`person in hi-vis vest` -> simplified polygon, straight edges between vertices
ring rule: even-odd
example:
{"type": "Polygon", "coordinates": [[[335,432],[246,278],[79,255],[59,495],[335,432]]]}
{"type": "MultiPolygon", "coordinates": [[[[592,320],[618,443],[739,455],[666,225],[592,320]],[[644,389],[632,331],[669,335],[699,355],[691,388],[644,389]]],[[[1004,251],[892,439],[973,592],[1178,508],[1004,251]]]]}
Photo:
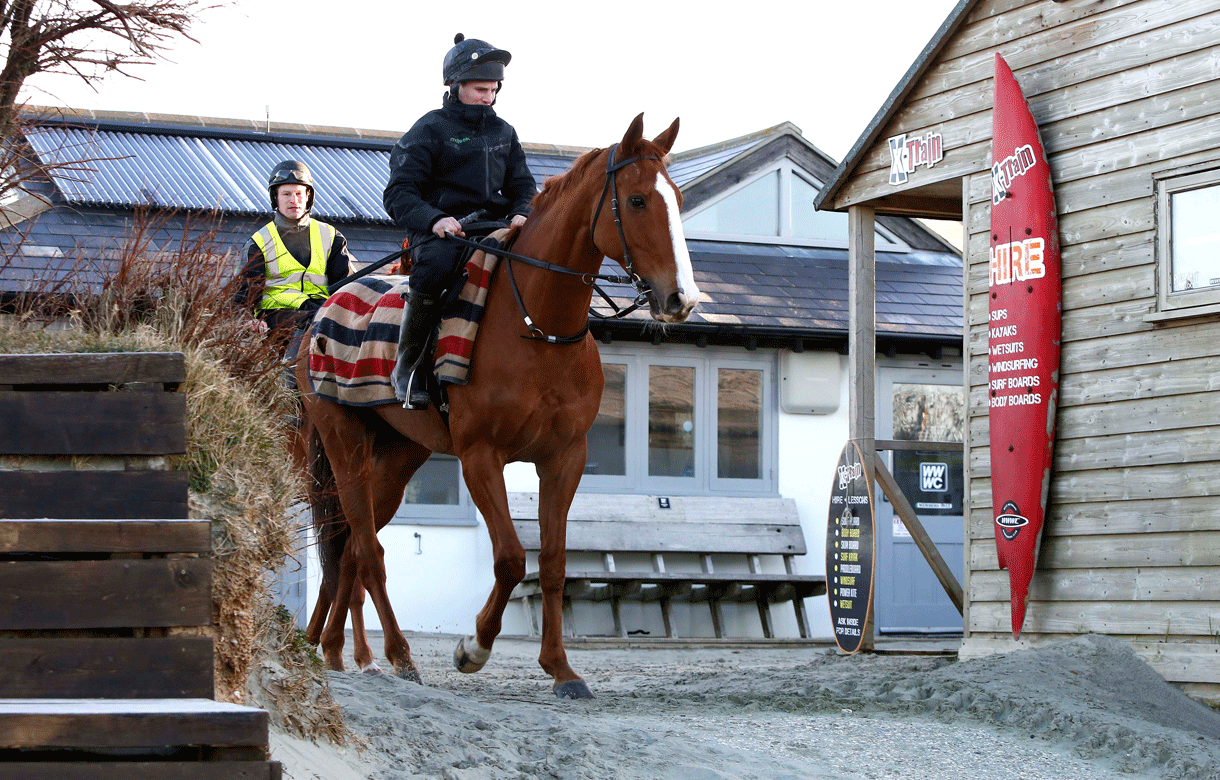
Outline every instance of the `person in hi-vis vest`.
{"type": "Polygon", "coordinates": [[[354,262],[343,235],[335,228],[310,216],[314,201],[314,183],[310,169],[302,162],[287,160],[278,164],[270,174],[268,187],[274,218],[256,232],[246,244],[246,263],[235,301],[239,305],[249,308],[256,318],[254,328],[260,331],[272,331],[272,335],[286,344],[286,359],[294,358],[305,328],[328,295],[328,287],[347,276],[354,262]]]}

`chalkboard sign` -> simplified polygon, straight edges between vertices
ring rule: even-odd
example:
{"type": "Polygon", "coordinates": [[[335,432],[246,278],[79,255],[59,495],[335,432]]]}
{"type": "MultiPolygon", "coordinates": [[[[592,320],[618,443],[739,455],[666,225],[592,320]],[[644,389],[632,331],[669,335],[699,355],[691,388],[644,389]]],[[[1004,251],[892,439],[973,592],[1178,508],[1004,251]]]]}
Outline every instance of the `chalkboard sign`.
{"type": "Polygon", "coordinates": [[[842,451],[834,476],[829,507],[826,543],[826,567],[831,620],[836,642],[843,652],[851,654],[860,649],[871,607],[875,551],[874,519],[871,481],[864,467],[862,452],[854,441],[849,441],[842,451]]]}

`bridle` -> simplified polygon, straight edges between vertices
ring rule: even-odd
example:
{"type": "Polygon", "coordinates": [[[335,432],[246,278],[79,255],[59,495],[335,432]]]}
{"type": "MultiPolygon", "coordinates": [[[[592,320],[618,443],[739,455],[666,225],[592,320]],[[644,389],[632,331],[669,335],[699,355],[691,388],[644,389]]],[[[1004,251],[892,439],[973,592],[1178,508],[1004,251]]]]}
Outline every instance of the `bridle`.
{"type": "Polygon", "coordinates": [[[626,276],[583,273],[499,248],[494,241],[488,243],[447,234],[446,238],[468,245],[485,252],[505,258],[512,291],[529,333],[521,337],[559,345],[578,343],[584,339],[589,330],[588,321],[580,332],[570,336],[560,337],[546,334],[536,326],[526,310],[516,282],[512,267],[513,260],[550,271],[581,277],[583,282],[594,289],[613,310],[613,314],[603,315],[591,310],[589,314],[600,319],[620,319],[646,305],[652,286],[636,273],[623,229],[619,205],[616,172],[641,159],[661,159],[651,155],[638,155],[616,162],[617,144],[609,149],[605,183],[593,217],[591,233],[595,233],[596,227],[606,200],[609,194],[612,215],[622,246],[626,276]],[[636,292],[633,304],[621,309],[610,296],[598,285],[598,280],[613,284],[630,284],[636,292]]]}

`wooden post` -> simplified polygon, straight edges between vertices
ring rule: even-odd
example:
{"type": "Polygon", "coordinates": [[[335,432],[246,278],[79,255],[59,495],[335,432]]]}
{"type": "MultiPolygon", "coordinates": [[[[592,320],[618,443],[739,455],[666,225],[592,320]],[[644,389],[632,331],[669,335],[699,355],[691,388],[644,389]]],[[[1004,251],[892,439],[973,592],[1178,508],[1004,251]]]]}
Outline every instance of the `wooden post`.
{"type": "MultiPolygon", "coordinates": [[[[873,465],[875,458],[875,329],[875,241],[874,208],[864,205],[853,205],[848,208],[849,228],[849,437],[858,443],[870,486],[873,479],[873,465]]],[[[871,616],[864,628],[860,649],[868,652],[874,648],[873,620],[871,616]]]]}
{"type": "Polygon", "coordinates": [[[958,611],[962,614],[964,606],[963,590],[918,518],[913,508],[886,467],[883,459],[874,452],[875,473],[877,480],[892,506],[910,533],[914,542],[925,558],[958,611]]]}

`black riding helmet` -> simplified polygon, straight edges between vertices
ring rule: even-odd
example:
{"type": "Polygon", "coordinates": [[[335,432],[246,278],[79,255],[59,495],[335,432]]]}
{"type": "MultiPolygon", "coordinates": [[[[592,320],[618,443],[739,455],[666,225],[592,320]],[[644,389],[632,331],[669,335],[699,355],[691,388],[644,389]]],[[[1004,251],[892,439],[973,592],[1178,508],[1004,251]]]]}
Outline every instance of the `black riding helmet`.
{"type": "Polygon", "coordinates": [[[278,209],[277,190],[280,185],[289,184],[295,184],[304,185],[307,189],[306,213],[311,212],[314,201],[314,184],[311,172],[304,163],[294,160],[285,160],[276,165],[269,177],[268,188],[273,213],[278,209]]]}
{"type": "Polygon", "coordinates": [[[454,45],[445,56],[443,63],[443,78],[445,86],[453,86],[459,83],[469,81],[502,81],[504,77],[504,66],[511,61],[511,54],[507,51],[496,48],[485,41],[474,39],[467,39],[459,32],[454,39],[454,45]]]}

